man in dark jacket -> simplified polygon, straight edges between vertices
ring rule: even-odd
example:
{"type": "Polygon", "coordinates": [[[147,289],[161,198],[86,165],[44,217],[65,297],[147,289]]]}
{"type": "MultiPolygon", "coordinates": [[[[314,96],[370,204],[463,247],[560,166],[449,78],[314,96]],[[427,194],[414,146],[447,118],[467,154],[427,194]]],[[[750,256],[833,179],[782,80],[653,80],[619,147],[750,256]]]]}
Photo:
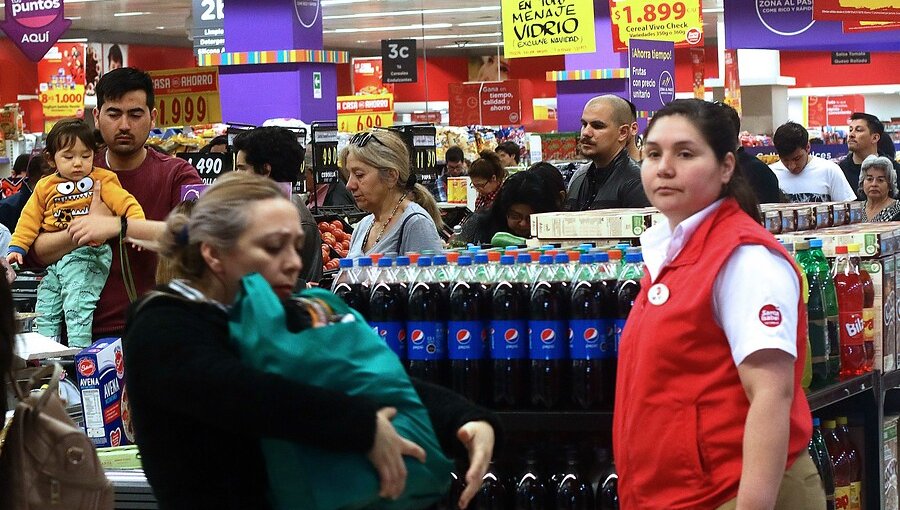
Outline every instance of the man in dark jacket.
{"type": "MultiPolygon", "coordinates": [[[[753,189],[759,203],[773,203],[784,202],[777,177],[770,167],[764,163],[758,158],[746,152],[738,140],[737,145],[736,157],[741,170],[753,189]]],[[[737,111],[728,105],[722,103],[722,107],[727,108],[736,132],[740,135],[741,122],[737,111]]]]}
{"type": "Polygon", "coordinates": [[[623,99],[613,95],[604,95],[593,98],[586,105],[582,114],[579,147],[583,155],[592,161],[577,170],[570,181],[566,209],[570,211],[615,208],[628,208],[645,207],[649,205],[641,183],[640,166],[628,156],[627,145],[631,132],[631,113],[628,103],[623,99]]]}

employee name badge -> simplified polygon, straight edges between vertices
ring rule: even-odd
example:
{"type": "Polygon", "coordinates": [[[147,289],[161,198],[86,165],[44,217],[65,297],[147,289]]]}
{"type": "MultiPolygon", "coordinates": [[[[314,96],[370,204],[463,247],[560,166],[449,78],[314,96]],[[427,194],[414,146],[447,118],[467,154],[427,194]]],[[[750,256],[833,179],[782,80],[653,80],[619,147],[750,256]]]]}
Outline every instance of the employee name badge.
{"type": "Polygon", "coordinates": [[[670,291],[666,285],[661,283],[651,286],[648,292],[648,301],[652,304],[658,306],[662,305],[668,301],[670,295],[670,291]]]}

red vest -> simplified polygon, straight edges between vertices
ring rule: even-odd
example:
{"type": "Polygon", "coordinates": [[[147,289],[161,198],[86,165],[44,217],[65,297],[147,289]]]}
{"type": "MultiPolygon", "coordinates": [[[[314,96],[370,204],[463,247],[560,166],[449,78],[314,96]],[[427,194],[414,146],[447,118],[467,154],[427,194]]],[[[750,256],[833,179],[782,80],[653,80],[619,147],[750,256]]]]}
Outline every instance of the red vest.
{"type": "MultiPolygon", "coordinates": [[[[773,236],[744,213],[733,199],[728,199],[700,225],[676,259],[662,270],[656,282],[665,284],[671,292],[667,301],[659,307],[648,302],[649,275],[643,279],[640,293],[631,312],[620,343],[613,431],[614,456],[619,476],[619,495],[623,509],[712,509],[736,497],[741,474],[744,425],[749,406],[726,336],[714,318],[712,300],[714,281],[735,248],[745,244],[760,244],[794,262],[773,236]]],[[[802,299],[798,303],[797,352],[787,468],[806,448],[812,432],[810,412],[801,384],[805,356],[806,312],[802,299]]]]}

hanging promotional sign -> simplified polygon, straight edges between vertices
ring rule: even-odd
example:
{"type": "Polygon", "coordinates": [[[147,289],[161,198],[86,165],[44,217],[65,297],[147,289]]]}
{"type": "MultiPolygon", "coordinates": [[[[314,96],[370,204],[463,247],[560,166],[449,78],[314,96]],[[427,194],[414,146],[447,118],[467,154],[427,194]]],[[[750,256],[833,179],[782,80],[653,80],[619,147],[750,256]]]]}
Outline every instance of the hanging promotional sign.
{"type": "Polygon", "coordinates": [[[392,93],[375,95],[337,96],[337,118],[339,132],[355,132],[364,131],[376,127],[388,127],[393,125],[394,113],[394,102],[392,93]]]}
{"type": "Polygon", "coordinates": [[[895,1],[847,0],[813,0],[813,19],[828,21],[851,21],[855,20],[878,21],[900,21],[900,3],[895,1]]]}
{"type": "Polygon", "coordinates": [[[821,97],[813,96],[805,97],[803,101],[807,118],[805,124],[809,127],[842,126],[849,125],[851,113],[865,111],[865,99],[864,95],[858,95],[831,96],[821,97]]]}
{"type": "Polygon", "coordinates": [[[168,127],[221,122],[222,118],[219,91],[218,68],[211,67],[150,71],[154,84],[158,114],[156,123],[158,127],[168,127]]]}
{"type": "Polygon", "coordinates": [[[690,51],[692,71],[692,83],[693,97],[699,99],[705,99],[705,49],[701,47],[699,48],[691,48],[690,51]]]}
{"type": "Polygon", "coordinates": [[[194,23],[192,31],[194,54],[198,55],[223,53],[225,48],[224,11],[223,0],[192,0],[192,11],[194,23]]]}
{"type": "Polygon", "coordinates": [[[677,48],[690,47],[702,47],[704,43],[701,0],[609,0],[613,45],[614,51],[621,52],[627,49],[632,38],[667,41],[673,42],[677,48]]]}
{"type": "Polygon", "coordinates": [[[596,44],[593,0],[501,0],[504,53],[506,58],[527,57],[570,54],[575,53],[592,53],[596,51],[596,44]]]}
{"type": "Polygon", "coordinates": [[[872,32],[896,30],[900,30],[900,20],[896,21],[842,21],[842,30],[844,33],[865,32],[872,32]]]}
{"type": "Polygon", "coordinates": [[[900,30],[872,33],[865,31],[843,32],[842,23],[834,21],[818,21],[814,19],[812,1],[724,0],[726,48],[740,48],[794,50],[802,49],[819,50],[900,51],[900,30]]]}
{"type": "Polygon", "coordinates": [[[31,61],[38,62],[57,41],[60,37],[71,25],[71,21],[64,18],[64,0],[5,0],[5,20],[0,23],[0,28],[7,36],[22,52],[31,61]]]}
{"type": "Polygon", "coordinates": [[[363,57],[352,59],[352,80],[353,90],[355,95],[368,95],[393,94],[394,88],[394,84],[385,84],[383,81],[383,63],[381,57],[363,57]]]}
{"type": "Polygon", "coordinates": [[[725,76],[724,81],[724,102],[736,110],[740,117],[742,113],[740,83],[738,67],[738,57],[737,50],[726,49],[724,53],[724,58],[725,62],[724,69],[725,76]]]}
{"type": "Polygon", "coordinates": [[[48,119],[58,119],[68,117],[79,117],[83,115],[85,90],[85,45],[80,43],[66,43],[52,46],[37,64],[38,76],[38,99],[42,106],[44,116],[48,119]]]}
{"type": "Polygon", "coordinates": [[[674,43],[664,41],[651,41],[639,39],[631,39],[628,51],[630,75],[629,88],[630,99],[638,111],[649,112],[654,112],[675,99],[675,84],[674,43]]]}
{"type": "Polygon", "coordinates": [[[523,101],[522,80],[507,80],[500,82],[468,83],[451,83],[448,87],[451,100],[449,104],[449,125],[460,126],[477,124],[482,125],[500,126],[519,125],[529,121],[532,117],[529,101],[523,101]]]}

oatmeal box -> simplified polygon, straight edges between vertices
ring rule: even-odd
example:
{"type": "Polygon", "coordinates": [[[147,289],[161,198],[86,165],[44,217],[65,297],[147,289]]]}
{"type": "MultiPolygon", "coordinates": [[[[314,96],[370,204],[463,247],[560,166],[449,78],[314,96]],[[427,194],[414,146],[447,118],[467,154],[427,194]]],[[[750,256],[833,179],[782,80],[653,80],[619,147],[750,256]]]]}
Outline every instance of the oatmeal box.
{"type": "Polygon", "coordinates": [[[109,339],[99,340],[75,356],[75,364],[79,388],[83,406],[84,422],[87,435],[97,447],[116,447],[132,444],[134,440],[124,376],[124,366],[121,339],[109,339]]]}

